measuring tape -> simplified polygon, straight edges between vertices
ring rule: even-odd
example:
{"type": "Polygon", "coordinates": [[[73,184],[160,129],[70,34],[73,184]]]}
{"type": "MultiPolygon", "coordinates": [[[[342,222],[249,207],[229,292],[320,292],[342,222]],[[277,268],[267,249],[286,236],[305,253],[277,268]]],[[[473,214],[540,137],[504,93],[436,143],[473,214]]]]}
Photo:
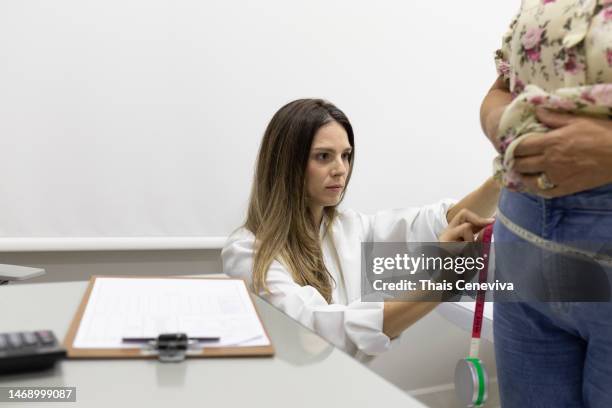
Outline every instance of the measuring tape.
{"type": "Polygon", "coordinates": [[[498,207],[496,217],[506,228],[519,237],[532,244],[544,250],[564,255],[572,256],[581,259],[588,259],[593,260],[600,264],[608,267],[612,267],[612,257],[602,253],[598,253],[570,246],[544,239],[516,224],[504,215],[498,207]]]}
{"type": "MultiPolygon", "coordinates": [[[[485,290],[481,290],[477,293],[472,332],[472,336],[470,346],[469,357],[462,359],[457,363],[455,371],[455,388],[456,394],[460,402],[468,407],[479,407],[483,405],[487,398],[488,376],[483,363],[478,357],[483,320],[485,297],[485,290]]],[[[479,283],[485,283],[487,279],[493,230],[493,224],[489,224],[483,231],[483,243],[484,263],[483,267],[479,272],[479,283]]]]}

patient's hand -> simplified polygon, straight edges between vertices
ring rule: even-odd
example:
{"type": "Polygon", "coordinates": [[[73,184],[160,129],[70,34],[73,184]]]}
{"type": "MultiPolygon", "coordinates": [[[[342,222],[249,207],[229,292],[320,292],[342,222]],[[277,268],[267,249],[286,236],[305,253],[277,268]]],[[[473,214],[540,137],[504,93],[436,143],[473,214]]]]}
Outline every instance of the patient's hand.
{"type": "Polygon", "coordinates": [[[488,225],[494,222],[494,218],[484,218],[477,215],[471,211],[466,209],[461,209],[451,220],[447,228],[440,234],[439,239],[440,242],[474,242],[476,234],[488,225]]]}

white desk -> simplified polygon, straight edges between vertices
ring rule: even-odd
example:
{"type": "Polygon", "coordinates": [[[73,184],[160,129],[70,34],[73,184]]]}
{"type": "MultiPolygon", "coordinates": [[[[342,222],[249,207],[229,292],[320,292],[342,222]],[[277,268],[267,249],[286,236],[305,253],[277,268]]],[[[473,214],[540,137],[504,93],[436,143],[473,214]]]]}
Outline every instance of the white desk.
{"type": "MultiPolygon", "coordinates": [[[[183,363],[163,364],[153,360],[68,360],[61,362],[53,371],[0,377],[0,386],[71,386],[77,388],[77,404],[68,403],[64,406],[111,407],[117,406],[140,407],[240,407],[352,407],[396,406],[405,408],[424,406],[350,357],[258,298],[256,304],[276,349],[276,356],[272,358],[191,359],[183,363]]],[[[51,329],[62,340],[86,287],[86,282],[10,285],[0,287],[0,332],[51,329]]],[[[26,407],[25,403],[3,404],[3,406],[26,407]]]]}

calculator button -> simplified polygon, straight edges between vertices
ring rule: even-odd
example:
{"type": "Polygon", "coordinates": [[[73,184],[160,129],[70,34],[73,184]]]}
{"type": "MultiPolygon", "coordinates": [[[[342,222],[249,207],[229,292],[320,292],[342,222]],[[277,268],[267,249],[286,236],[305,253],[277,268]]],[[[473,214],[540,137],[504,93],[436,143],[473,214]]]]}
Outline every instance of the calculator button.
{"type": "Polygon", "coordinates": [[[34,333],[30,332],[26,332],[22,334],[23,340],[25,345],[29,346],[33,346],[38,344],[38,339],[34,333]]]}
{"type": "Polygon", "coordinates": [[[4,350],[4,349],[8,348],[8,344],[7,340],[4,335],[0,334],[0,350],[4,350]]]}
{"type": "Polygon", "coordinates": [[[48,331],[37,331],[36,334],[40,340],[42,344],[47,345],[53,345],[55,342],[55,338],[52,332],[48,331]]]}
{"type": "Polygon", "coordinates": [[[23,344],[23,342],[20,333],[9,333],[8,335],[7,333],[7,338],[9,345],[13,348],[20,348],[23,344]]]}

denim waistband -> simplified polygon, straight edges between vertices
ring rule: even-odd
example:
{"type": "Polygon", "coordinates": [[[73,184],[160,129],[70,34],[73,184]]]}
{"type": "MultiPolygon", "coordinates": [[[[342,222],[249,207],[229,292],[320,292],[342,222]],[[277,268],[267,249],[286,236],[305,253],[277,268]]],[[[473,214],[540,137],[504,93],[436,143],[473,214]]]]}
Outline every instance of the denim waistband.
{"type": "Polygon", "coordinates": [[[546,206],[551,209],[575,209],[580,210],[605,211],[607,210],[612,211],[612,184],[608,184],[597,188],[561,197],[547,199],[539,196],[528,193],[512,193],[515,194],[520,194],[541,205],[546,206]]]}

